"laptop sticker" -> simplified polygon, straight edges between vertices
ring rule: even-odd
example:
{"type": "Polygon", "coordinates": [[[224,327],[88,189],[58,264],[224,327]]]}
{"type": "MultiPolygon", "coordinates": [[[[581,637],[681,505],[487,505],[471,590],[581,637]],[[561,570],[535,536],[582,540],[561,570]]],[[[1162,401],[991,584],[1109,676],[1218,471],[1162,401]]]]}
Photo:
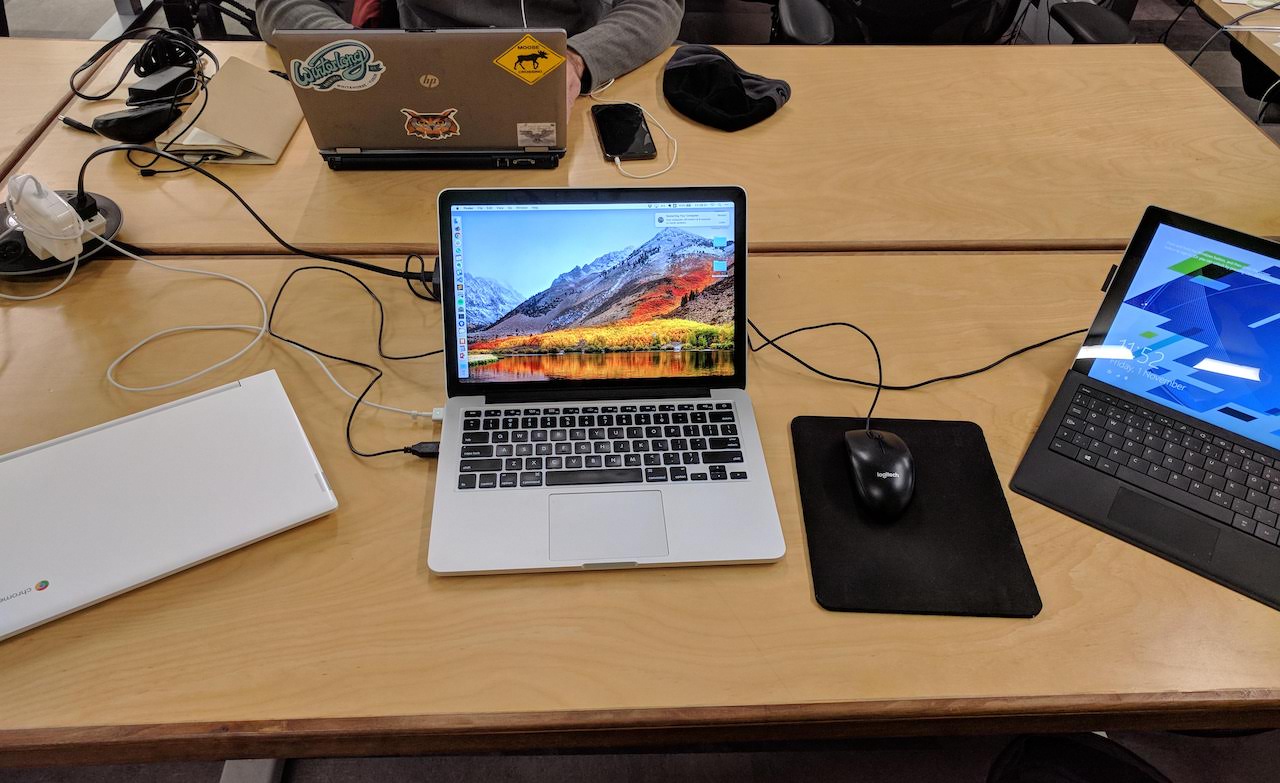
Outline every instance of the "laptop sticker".
{"type": "Polygon", "coordinates": [[[542,122],[517,123],[516,127],[517,145],[522,147],[541,146],[556,146],[556,123],[542,122]]]}
{"type": "Polygon", "coordinates": [[[460,126],[456,118],[457,109],[450,108],[438,113],[423,113],[402,107],[401,112],[406,116],[405,129],[407,135],[430,140],[441,140],[461,135],[460,126]]]}
{"type": "Polygon", "coordinates": [[[383,62],[375,60],[371,49],[364,43],[356,40],[344,39],[325,45],[308,56],[305,60],[292,59],[290,66],[290,74],[294,83],[299,87],[319,91],[341,90],[348,91],[362,91],[374,86],[385,72],[383,62]]]}
{"type": "Polygon", "coordinates": [[[565,61],[564,57],[539,41],[531,35],[526,34],[515,44],[493,60],[496,65],[529,85],[535,84],[548,74],[554,71],[565,61]]]}

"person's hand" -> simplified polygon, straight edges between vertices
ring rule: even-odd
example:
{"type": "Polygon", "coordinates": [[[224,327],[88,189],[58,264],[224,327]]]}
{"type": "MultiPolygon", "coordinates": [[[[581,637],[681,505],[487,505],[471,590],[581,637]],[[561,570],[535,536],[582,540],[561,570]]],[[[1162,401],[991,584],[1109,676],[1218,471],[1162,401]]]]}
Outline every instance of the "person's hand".
{"type": "Polygon", "coordinates": [[[585,63],[575,51],[568,49],[567,54],[568,63],[566,68],[567,88],[566,92],[567,110],[571,112],[574,101],[579,95],[581,91],[582,77],[585,71],[585,63]]]}

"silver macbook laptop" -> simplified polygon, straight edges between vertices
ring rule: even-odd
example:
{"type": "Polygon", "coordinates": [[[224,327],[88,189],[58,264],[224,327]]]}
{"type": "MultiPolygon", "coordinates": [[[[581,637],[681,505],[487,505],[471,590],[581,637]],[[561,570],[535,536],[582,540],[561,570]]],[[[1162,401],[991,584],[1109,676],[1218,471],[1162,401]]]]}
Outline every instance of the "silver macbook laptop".
{"type": "Polygon", "coordinates": [[[553,168],[564,153],[567,131],[566,33],[558,29],[462,29],[454,30],[277,30],[274,39],[312,134],[324,158],[334,169],[411,167],[434,168],[553,168]]]}
{"type": "Polygon", "coordinates": [[[328,513],[337,503],[275,372],[271,371],[0,457],[0,640],[328,513]]]}
{"type": "Polygon", "coordinates": [[[738,563],[779,559],[785,546],[746,383],[746,196],[740,188],[692,188],[445,190],[439,197],[441,273],[448,392],[430,534],[428,566],[440,574],[738,563]]]}

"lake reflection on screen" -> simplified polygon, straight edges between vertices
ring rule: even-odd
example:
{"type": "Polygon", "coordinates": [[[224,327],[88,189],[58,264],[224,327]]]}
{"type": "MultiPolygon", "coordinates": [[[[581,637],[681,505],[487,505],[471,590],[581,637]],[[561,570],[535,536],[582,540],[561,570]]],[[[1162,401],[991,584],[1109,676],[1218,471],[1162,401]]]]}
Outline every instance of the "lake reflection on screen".
{"type": "Polygon", "coordinates": [[[733,351],[712,351],[653,351],[598,353],[576,353],[504,356],[492,362],[472,364],[469,369],[470,381],[508,381],[586,380],[733,375],[733,351]]]}

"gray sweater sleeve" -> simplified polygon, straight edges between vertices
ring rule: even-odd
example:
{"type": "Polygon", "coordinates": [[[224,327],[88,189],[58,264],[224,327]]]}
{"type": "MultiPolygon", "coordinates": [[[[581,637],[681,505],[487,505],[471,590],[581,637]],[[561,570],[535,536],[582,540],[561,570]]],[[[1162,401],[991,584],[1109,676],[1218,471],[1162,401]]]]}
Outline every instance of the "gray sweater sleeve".
{"type": "Polygon", "coordinates": [[[606,81],[631,71],[658,56],[676,39],[684,12],[684,0],[618,0],[597,25],[569,38],[569,46],[581,56],[587,66],[591,88],[598,87],[606,81]]]}
{"type": "Polygon", "coordinates": [[[341,17],[335,8],[324,0],[259,0],[256,13],[259,30],[264,41],[273,44],[273,33],[279,29],[289,30],[296,29],[351,29],[351,25],[341,17]]]}
{"type": "MultiPolygon", "coordinates": [[[[584,60],[593,87],[636,68],[662,53],[676,38],[683,15],[684,0],[613,0],[595,25],[570,37],[569,44],[584,60]]],[[[264,39],[271,44],[273,33],[279,29],[350,29],[351,25],[343,19],[329,0],[258,0],[258,27],[264,39]]],[[[519,26],[519,3],[508,0],[475,0],[466,9],[468,23],[519,26]]],[[[573,3],[548,3],[550,18],[562,12],[566,19],[581,18],[573,3]]],[[[422,10],[427,13],[435,4],[423,1],[422,10]]]]}

